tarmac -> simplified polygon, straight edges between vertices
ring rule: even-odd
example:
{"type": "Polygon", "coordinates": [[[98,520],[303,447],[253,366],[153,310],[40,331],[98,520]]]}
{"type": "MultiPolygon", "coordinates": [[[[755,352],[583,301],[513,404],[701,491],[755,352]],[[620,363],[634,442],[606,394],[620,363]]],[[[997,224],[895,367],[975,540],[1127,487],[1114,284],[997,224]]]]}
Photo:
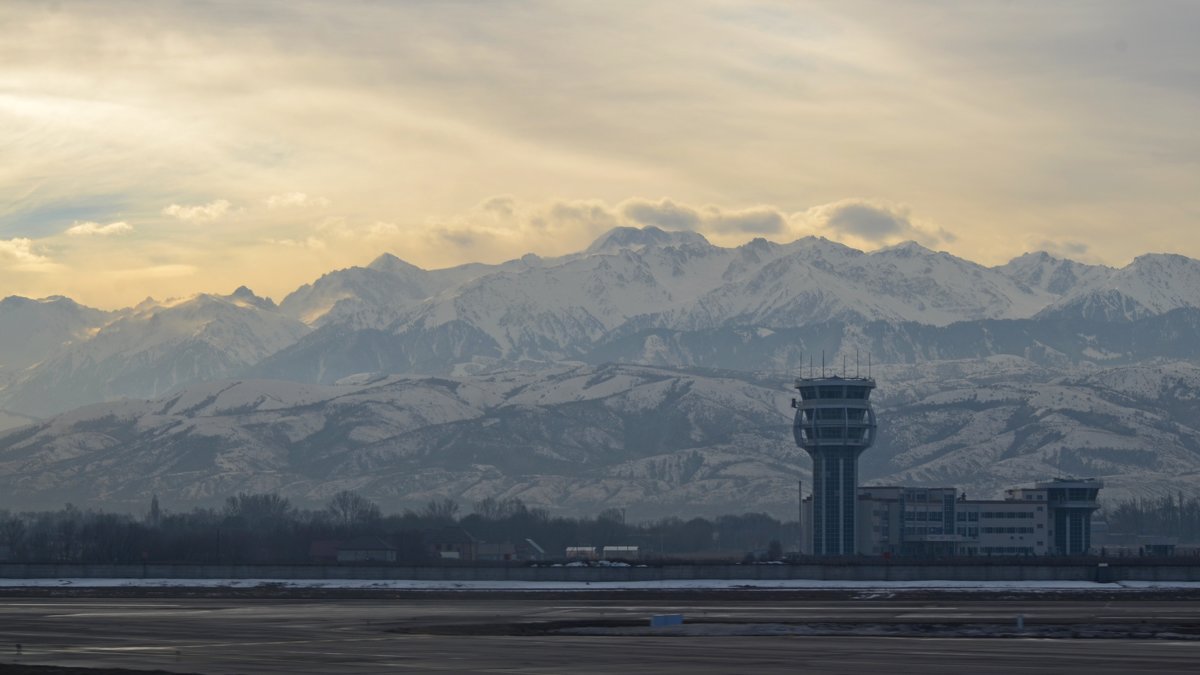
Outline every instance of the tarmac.
{"type": "Polygon", "coordinates": [[[378,673],[393,672],[518,673],[926,673],[1066,673],[1195,672],[1200,659],[1200,605],[1195,596],[1047,597],[942,593],[934,595],[758,593],[685,592],[665,593],[401,593],[378,597],[206,597],[127,593],[102,596],[9,593],[0,599],[0,673],[7,665],[142,669],[186,673],[378,673]],[[695,635],[659,633],[645,629],[651,615],[680,613],[695,635]],[[816,632],[809,635],[764,635],[753,632],[763,626],[784,626],[816,632]],[[637,631],[633,634],[573,634],[580,630],[637,631]],[[1022,616],[1024,629],[1016,630],[1016,617],[1022,616]]]}

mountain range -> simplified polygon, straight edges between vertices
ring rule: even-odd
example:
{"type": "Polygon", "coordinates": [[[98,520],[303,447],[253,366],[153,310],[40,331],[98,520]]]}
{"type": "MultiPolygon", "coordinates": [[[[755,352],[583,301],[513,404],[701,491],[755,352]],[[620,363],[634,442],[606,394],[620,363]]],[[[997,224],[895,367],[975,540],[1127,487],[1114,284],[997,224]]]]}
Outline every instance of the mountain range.
{"type": "Polygon", "coordinates": [[[614,228],[578,254],[424,270],[385,253],[367,266],[331,271],[275,303],[244,288],[104,312],[61,298],[0,300],[0,429],[0,483],[13,498],[133,503],[155,490],[187,503],[213,501],[232,490],[273,489],[310,501],[349,486],[386,503],[405,504],[438,495],[467,499],[504,495],[571,510],[617,505],[657,514],[688,504],[706,511],[745,505],[782,510],[806,469],[787,432],[788,377],[820,368],[875,375],[880,382],[881,445],[864,457],[864,477],[930,484],[948,482],[988,493],[1058,471],[1104,475],[1125,494],[1144,494],[1197,470],[1186,391],[1125,393],[1113,378],[1193,378],[1190,364],[1200,361],[1200,261],[1172,254],[1144,254],[1122,268],[1085,264],[1037,252],[991,268],[910,242],[867,252],[813,236],[782,245],[759,238],[734,248],[717,247],[695,232],[614,228]],[[973,433],[986,435],[989,444],[966,442],[973,433]]]}

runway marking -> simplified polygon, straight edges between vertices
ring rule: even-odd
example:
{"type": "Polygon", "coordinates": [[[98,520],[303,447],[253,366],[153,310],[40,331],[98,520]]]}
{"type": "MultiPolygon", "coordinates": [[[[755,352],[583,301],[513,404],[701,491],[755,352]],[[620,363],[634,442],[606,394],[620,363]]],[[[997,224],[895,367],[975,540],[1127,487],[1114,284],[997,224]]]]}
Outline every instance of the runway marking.
{"type": "Polygon", "coordinates": [[[175,611],[144,611],[114,612],[88,612],[64,614],[48,614],[43,616],[47,618],[65,618],[120,617],[142,617],[147,616],[164,618],[174,616],[193,616],[218,612],[224,610],[208,609],[183,609],[175,611]]]}
{"type": "Polygon", "coordinates": [[[0,609],[12,607],[48,607],[65,608],[77,606],[84,607],[112,607],[116,608],[125,607],[162,607],[169,608],[180,607],[183,605],[175,604],[135,603],[83,603],[0,603],[0,609]]]}
{"type": "Polygon", "coordinates": [[[80,648],[81,650],[88,651],[113,652],[129,651],[134,652],[163,651],[167,652],[178,651],[177,648],[169,646],[134,646],[132,647],[102,647],[80,648]]]}
{"type": "MultiPolygon", "coordinates": [[[[970,618],[984,620],[1006,620],[1013,619],[1015,615],[1009,614],[986,614],[964,613],[908,613],[896,615],[892,618],[907,619],[914,619],[912,618],[927,619],[958,618],[970,618]]],[[[1031,614],[1024,614],[1027,619],[1032,618],[1031,614]]]]}

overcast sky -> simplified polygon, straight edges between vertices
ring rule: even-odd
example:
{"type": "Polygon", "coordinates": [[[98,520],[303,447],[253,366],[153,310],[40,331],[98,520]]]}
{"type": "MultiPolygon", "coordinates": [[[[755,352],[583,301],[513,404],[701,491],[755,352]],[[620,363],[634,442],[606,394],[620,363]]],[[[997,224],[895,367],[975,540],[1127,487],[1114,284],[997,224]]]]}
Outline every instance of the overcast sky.
{"type": "Polygon", "coordinates": [[[154,297],[228,291],[243,283],[276,298],[332,268],[365,263],[386,250],[423,267],[572,252],[617,223],[696,229],[718,244],[733,245],[760,236],[780,242],[815,233],[868,250],[909,239],[990,265],[1037,248],[1085,261],[1123,265],[1140,252],[1165,251],[1200,255],[1200,1],[1009,1],[655,2],[381,1],[189,2],[3,0],[0,11],[0,295],[64,295],[110,308],[154,297]]]}

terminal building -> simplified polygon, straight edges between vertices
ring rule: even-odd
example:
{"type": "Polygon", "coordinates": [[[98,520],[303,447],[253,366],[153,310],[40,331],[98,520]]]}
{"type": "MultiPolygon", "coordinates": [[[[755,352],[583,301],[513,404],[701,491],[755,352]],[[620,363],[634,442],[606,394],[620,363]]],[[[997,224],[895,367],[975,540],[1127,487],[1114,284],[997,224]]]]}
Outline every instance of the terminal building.
{"type": "MultiPolygon", "coordinates": [[[[891,555],[911,557],[1000,556],[1066,556],[1087,554],[1091,548],[1091,515],[1098,507],[1097,496],[1103,482],[1095,479],[1054,479],[1031,487],[1009,489],[1002,500],[969,500],[954,487],[935,488],[871,486],[857,487],[856,551],[864,555],[891,555]]],[[[802,528],[812,532],[815,510],[813,497],[802,503],[802,528]]],[[[821,554],[811,544],[812,538],[804,538],[803,554],[821,554]]]]}

